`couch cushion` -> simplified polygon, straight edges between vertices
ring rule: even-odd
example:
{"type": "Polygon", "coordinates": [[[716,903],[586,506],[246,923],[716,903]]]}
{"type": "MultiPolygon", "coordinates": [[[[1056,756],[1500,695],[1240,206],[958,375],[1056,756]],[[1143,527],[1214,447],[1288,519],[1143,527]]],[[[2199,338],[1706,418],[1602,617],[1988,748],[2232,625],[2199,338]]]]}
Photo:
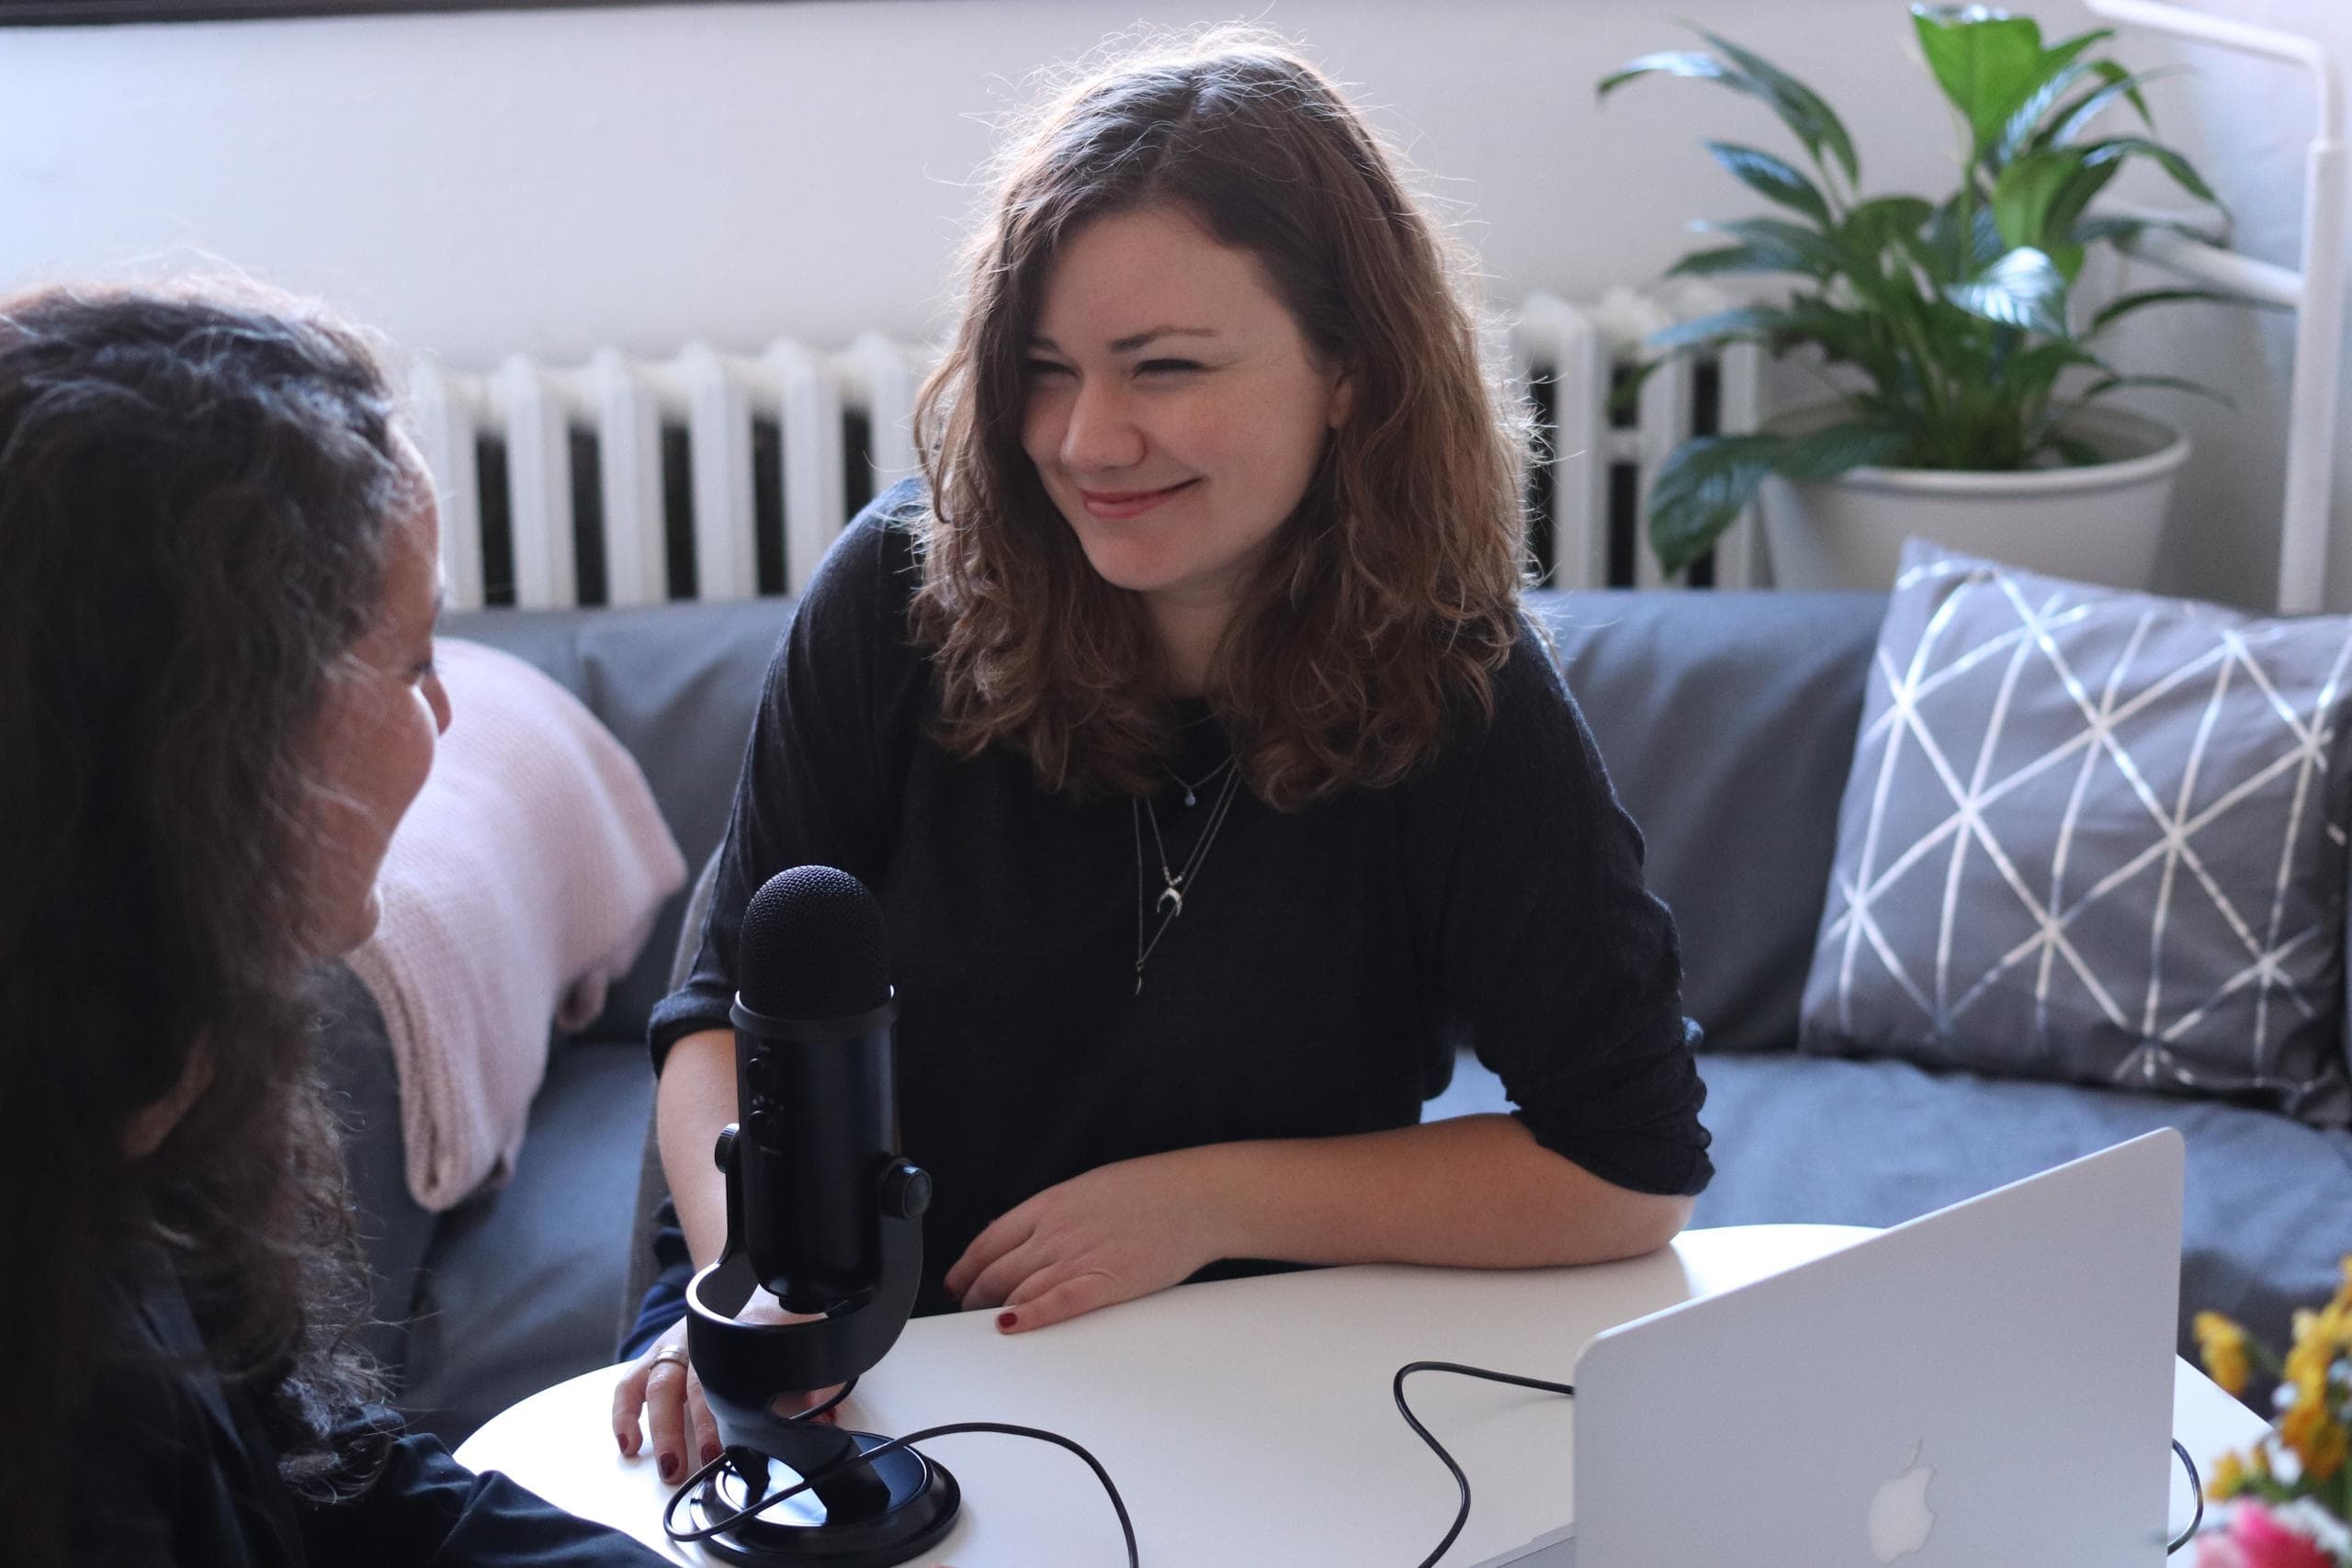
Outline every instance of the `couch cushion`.
{"type": "Polygon", "coordinates": [[[1719,1174],[1698,1201],[1694,1225],[1802,1222],[1890,1225],[2165,1125],[2180,1130],[2188,1148],[2179,1345],[2189,1351],[2188,1315],[2205,1308],[2228,1313],[2270,1344],[2287,1344],[2290,1311],[2324,1301],[2341,1280],[2337,1259],[2347,1245],[2343,1217],[2352,1204],[2352,1131],[2312,1128],[2271,1111],[2104,1089],[1990,1077],[1965,1071],[1932,1071],[1893,1058],[1861,1061],[1777,1054],[1700,1059],[1710,1093],[1704,1119],[1714,1135],[1719,1174]]]}
{"type": "Polygon", "coordinates": [[[1673,911],[1682,942],[1685,1010],[1703,1027],[1710,1051],[1783,1047],[1794,1042],[1802,982],[1816,929],[1867,671],[1885,599],[1874,593],[1618,592],[1532,594],[1530,604],[1556,637],[1570,688],[1591,727],[1618,795],[1645,833],[1648,883],[1673,911]]]}
{"type": "Polygon", "coordinates": [[[526,660],[462,638],[438,637],[434,649],[456,717],[417,799],[397,826],[377,881],[383,913],[374,932],[345,962],[368,986],[388,1028],[398,1069],[410,1193],[426,1209],[443,1211],[511,1173],[548,1055],[549,1026],[573,1033],[603,1013],[609,986],[634,964],[655,917],[685,881],[685,867],[635,761],[572,694],[526,660]]]}
{"type": "Polygon", "coordinates": [[[440,1436],[453,1447],[488,1418],[527,1394],[612,1360],[614,1307],[626,1276],[641,1144],[650,1116],[653,1085],[640,1040],[576,1043],[553,1055],[528,1124],[524,1154],[510,1182],[444,1215],[424,1263],[407,1348],[408,1383],[398,1403],[415,1427],[440,1436]]]}
{"type": "MultiPolygon", "coordinates": [[[[491,610],[445,616],[442,632],[502,648],[536,664],[580,698],[637,760],[689,867],[699,866],[721,839],[767,661],[792,612],[790,600],[756,601],[542,612],[491,610]]],[[[611,988],[604,1013],[589,1029],[594,1038],[642,1040],[650,1010],[667,991],[670,957],[677,934],[684,891],[668,901],[635,965],[611,988]]]]}
{"type": "MultiPolygon", "coordinates": [[[[2288,1344],[2290,1312],[2325,1300],[2340,1280],[2337,1259],[2347,1245],[2342,1216],[2352,1204],[2352,1131],[2312,1128],[2273,1111],[2113,1090],[1927,1070],[1898,1059],[1846,1060],[1781,1052],[1701,1055],[1698,1066],[1710,1091],[1703,1119],[1714,1136],[1715,1179],[1697,1201],[1692,1226],[1800,1223],[1890,1226],[2165,1125],[2179,1129],[2188,1146],[2179,1348],[2195,1359],[2188,1318],[2199,1309],[2226,1312],[2271,1345],[2288,1344]]],[[[1425,1106],[1424,1120],[1509,1109],[1498,1080],[1465,1051],[1447,1094],[1425,1106]]]]}
{"type": "Polygon", "coordinates": [[[2340,1026],[2346,820],[2352,817],[2351,621],[2340,616],[2262,620],[2214,606],[2064,581],[1911,543],[1887,615],[1841,820],[1829,896],[1804,1000],[1804,1043],[1809,1051],[1899,1054],[1931,1066],[2235,1097],[2335,1125],[2352,1118],[2340,1026]]]}
{"type": "Polygon", "coordinates": [[[364,983],[342,962],[321,964],[314,977],[314,1056],[340,1128],[350,1201],[368,1277],[369,1319],[359,1330],[360,1344],[398,1386],[404,1373],[410,1310],[437,1218],[416,1204],[406,1185],[400,1090],[390,1041],[380,1012],[364,983]]]}

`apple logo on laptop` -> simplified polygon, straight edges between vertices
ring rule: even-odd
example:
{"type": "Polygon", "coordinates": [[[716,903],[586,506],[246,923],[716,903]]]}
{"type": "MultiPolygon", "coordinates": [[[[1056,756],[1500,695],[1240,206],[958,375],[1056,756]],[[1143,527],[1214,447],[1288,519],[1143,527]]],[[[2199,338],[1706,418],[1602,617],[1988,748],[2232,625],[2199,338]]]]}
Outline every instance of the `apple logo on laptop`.
{"type": "Polygon", "coordinates": [[[1868,1522],[1871,1545],[1879,1562],[1884,1564],[1920,1551],[1927,1542],[1936,1517],[1927,1502],[1927,1493],[1934,1476],[1933,1467],[1917,1463],[1924,1442],[1915,1442],[1901,1473],[1880,1483],[1872,1498],[1868,1522]]]}

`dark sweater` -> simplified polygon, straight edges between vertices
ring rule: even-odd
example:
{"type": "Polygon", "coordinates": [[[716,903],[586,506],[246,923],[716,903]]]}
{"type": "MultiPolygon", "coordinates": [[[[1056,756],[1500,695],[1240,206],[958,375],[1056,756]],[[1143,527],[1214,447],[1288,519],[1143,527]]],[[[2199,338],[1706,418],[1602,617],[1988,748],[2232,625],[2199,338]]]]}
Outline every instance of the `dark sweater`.
{"type": "Polygon", "coordinates": [[[332,1504],[298,1496],[279,1479],[277,1457],[249,1399],[222,1386],[204,1367],[202,1343],[177,1285],[165,1274],[141,1304],[137,1337],[153,1360],[120,1368],[104,1380],[78,1434],[74,1561],[93,1568],[658,1568],[666,1559],[620,1534],[559,1510],[500,1474],[476,1474],[457,1463],[435,1438],[401,1433],[389,1411],[356,1412],[338,1448],[381,1454],[369,1481],[332,1504]]]}
{"type": "MultiPolygon", "coordinates": [[[[728,1026],[741,912],[774,872],[810,862],[845,868],[875,891],[889,924],[903,1150],[936,1179],[926,1231],[924,1309],[940,1307],[939,1279],[989,1221],[1047,1186],[1120,1159],[1230,1140],[1327,1136],[1407,1126],[1446,1081],[1460,1040],[1498,1073],[1537,1141],[1608,1181],[1647,1193],[1694,1194],[1711,1175],[1671,916],[1643,886],[1639,832],[1616,803],[1588,731],[1539,639],[1527,629],[1495,680],[1496,716],[1459,715],[1437,757],[1396,787],[1352,790],[1293,813],[1272,810],[1243,787],[1135,991],[1139,879],[1135,811],[1126,798],[1078,799],[1040,790],[1025,758],[1002,746],[962,760],[933,739],[937,682],[908,619],[918,570],[906,519],[923,501],[911,482],[878,498],[839,538],[812,581],[773,660],[742,770],[702,946],[689,982],[653,1011],[655,1064],[682,1034],[728,1026]]],[[[1173,779],[1152,800],[1170,864],[1181,867],[1214,803],[1211,787],[1188,809],[1173,779]]],[[[1195,779],[1227,754],[1224,735],[1202,709],[1170,773],[1195,779]]],[[[1146,899],[1160,891],[1160,860],[1146,826],[1140,851],[1146,899]]],[[[1144,939],[1159,924],[1145,902],[1144,939]]]]}

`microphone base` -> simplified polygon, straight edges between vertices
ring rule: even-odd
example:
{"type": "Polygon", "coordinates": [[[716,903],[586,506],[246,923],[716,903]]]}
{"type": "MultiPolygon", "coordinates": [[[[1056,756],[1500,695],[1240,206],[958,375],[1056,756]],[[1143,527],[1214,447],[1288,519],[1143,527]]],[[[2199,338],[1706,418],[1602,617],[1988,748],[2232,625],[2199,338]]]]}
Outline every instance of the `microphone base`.
{"type": "MultiPolygon", "coordinates": [[[[754,1568],[889,1568],[928,1551],[950,1532],[960,1507],[960,1488],[948,1470],[910,1448],[873,1459],[866,1468],[877,1483],[852,1516],[831,1515],[813,1489],[701,1543],[706,1551],[729,1562],[754,1568]]],[[[686,1503],[695,1529],[727,1518],[767,1495],[799,1483],[803,1477],[783,1461],[738,1446],[686,1503]],[[747,1483],[741,1467],[764,1470],[764,1483],[747,1483]]],[[[875,1433],[843,1432],[864,1454],[888,1441],[875,1433]]]]}

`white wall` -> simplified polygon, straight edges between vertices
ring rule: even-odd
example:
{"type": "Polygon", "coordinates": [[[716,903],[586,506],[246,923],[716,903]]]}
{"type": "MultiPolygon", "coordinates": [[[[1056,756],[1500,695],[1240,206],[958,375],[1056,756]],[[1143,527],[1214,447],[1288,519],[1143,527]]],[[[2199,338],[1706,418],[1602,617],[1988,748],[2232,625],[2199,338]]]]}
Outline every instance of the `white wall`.
{"type": "MultiPolygon", "coordinates": [[[[837,343],[867,327],[932,336],[991,115],[1018,101],[1026,73],[1137,20],[1182,24],[1201,13],[1152,0],[841,0],[808,3],[0,32],[0,281],[175,266],[209,254],[331,298],[414,347],[475,365],[515,350],[573,358],[604,343],[662,352],[692,336],[745,348],[783,333],[837,343]]],[[[1261,13],[1351,85],[1461,215],[1505,304],[1539,288],[1579,295],[1652,274],[1681,249],[1687,219],[1741,208],[1696,143],[1712,134],[1779,144],[1763,109],[1694,83],[1643,82],[1598,109],[1590,84],[1628,56],[1686,40],[1671,17],[1692,14],[1806,75],[1856,127],[1871,186],[1938,189],[1949,176],[1951,132],[1916,62],[1899,0],[1488,0],[1443,6],[1399,0],[1272,0],[1261,13]]],[[[2272,580],[2286,335],[2275,324],[2181,319],[2129,347],[2149,368],[2195,369],[2239,397],[2237,418],[2151,404],[2190,423],[2203,450],[2170,528],[2162,570],[2168,587],[2247,602],[2266,600],[2272,580]]],[[[2199,53],[2207,77],[2158,91],[2164,133],[2188,146],[2236,206],[2253,250],[2291,263],[2304,110],[2290,73],[2199,53]]],[[[2328,33],[2352,60],[2352,22],[2334,0],[2199,0],[2210,9],[2328,33]]],[[[2034,7],[2053,33],[2092,25],[2076,0],[2034,7]]],[[[2332,604],[2352,604],[2352,538],[2335,551],[2332,604]]],[[[2163,59],[2165,44],[2129,39],[2127,59],[2163,59]]]]}

